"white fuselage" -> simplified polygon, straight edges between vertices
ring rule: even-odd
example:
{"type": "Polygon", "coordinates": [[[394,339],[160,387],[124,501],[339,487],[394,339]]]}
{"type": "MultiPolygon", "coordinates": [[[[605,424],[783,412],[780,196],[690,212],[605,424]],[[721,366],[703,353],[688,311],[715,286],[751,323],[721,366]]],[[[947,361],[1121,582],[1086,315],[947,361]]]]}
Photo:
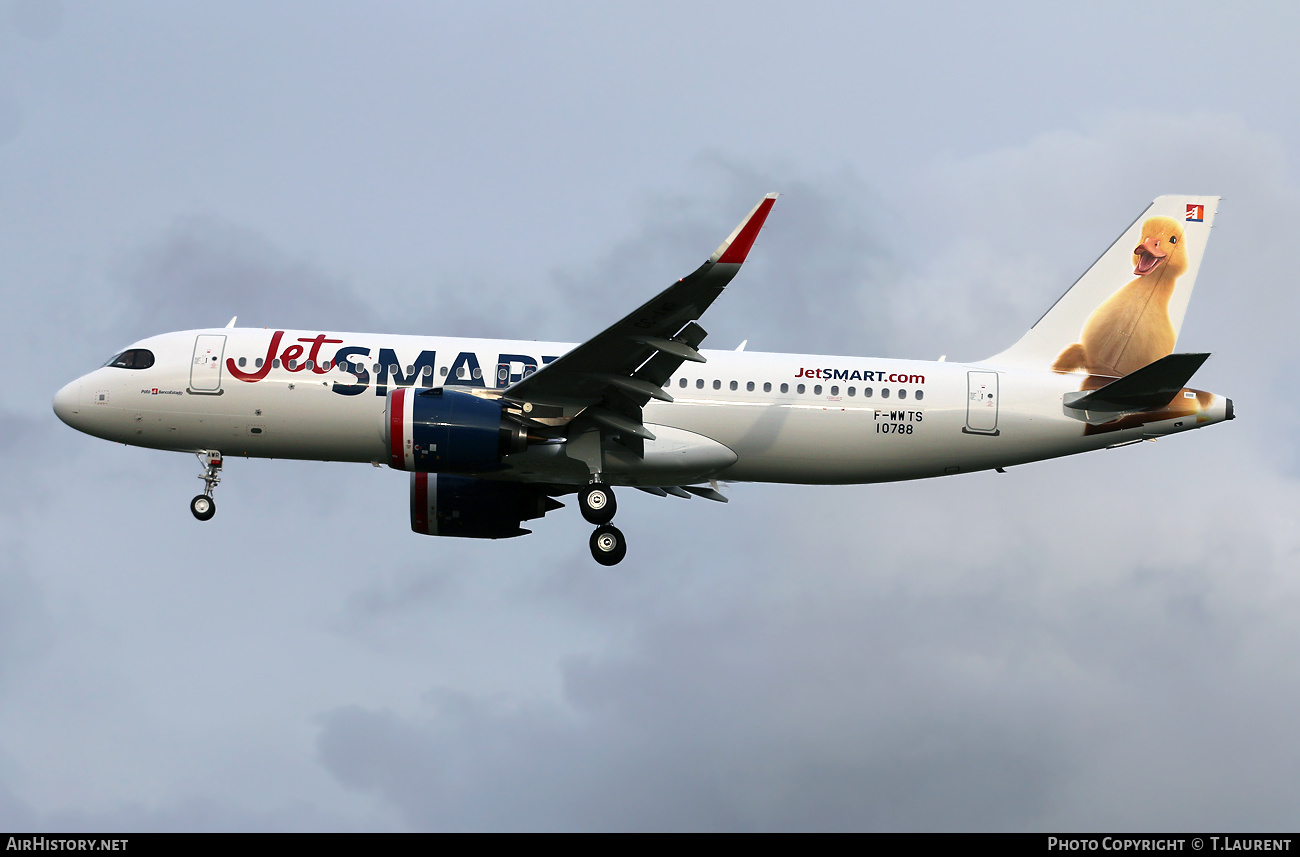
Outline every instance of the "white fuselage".
{"type": "MultiPolygon", "coordinates": [[[[1194,428],[1228,418],[1226,399],[1204,395],[1197,414],[1088,434],[1086,424],[1065,414],[1061,397],[1079,389],[1081,376],[956,363],[706,350],[707,363],[684,363],[665,387],[675,402],[652,401],[644,408],[644,424],[657,438],[645,444],[644,457],[613,451],[606,456],[606,477],[613,484],[667,486],[711,479],[805,483],[862,483],[921,478],[1001,467],[1105,447],[1194,428]]],[[[216,451],[233,456],[387,463],[385,408],[387,394],[401,385],[483,391],[502,389],[574,347],[564,343],[252,329],[212,329],[164,334],[134,344],[153,353],[154,364],[146,370],[103,366],[66,386],[54,400],[62,420],[88,434],[133,445],[178,451],[216,451]]],[[[538,445],[507,458],[508,469],[482,476],[580,485],[589,479],[587,466],[565,455],[563,443],[538,445]]]]}

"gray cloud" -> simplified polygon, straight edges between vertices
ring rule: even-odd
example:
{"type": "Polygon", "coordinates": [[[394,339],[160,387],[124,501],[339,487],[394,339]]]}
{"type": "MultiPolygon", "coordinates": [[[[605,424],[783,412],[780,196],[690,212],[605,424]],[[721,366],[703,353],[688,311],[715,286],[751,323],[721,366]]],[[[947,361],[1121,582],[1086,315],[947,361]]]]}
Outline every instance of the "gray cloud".
{"type": "Polygon", "coordinates": [[[401,314],[389,310],[386,322],[416,332],[577,341],[593,335],[703,262],[767,191],[783,192],[743,271],[706,317],[707,347],[728,349],[748,337],[754,350],[800,350],[818,353],[852,353],[889,346],[894,331],[889,324],[891,297],[883,286],[896,265],[885,252],[889,232],[882,199],[849,166],[828,173],[809,172],[790,165],[757,166],[716,152],[698,156],[691,165],[689,189],[643,194],[638,219],[628,221],[607,251],[591,246],[592,261],[565,264],[526,283],[493,272],[469,283],[444,279],[406,299],[401,314]]]}
{"type": "Polygon", "coordinates": [[[703,322],[711,334],[707,347],[727,349],[748,338],[754,350],[852,353],[889,344],[888,298],[876,289],[893,265],[886,253],[880,197],[849,167],[827,174],[810,174],[790,166],[754,166],[716,152],[699,157],[693,166],[691,191],[652,195],[645,203],[643,220],[627,236],[588,267],[555,272],[543,312],[550,327],[570,326],[574,308],[592,320],[586,322],[593,333],[639,301],[695,269],[765,193],[776,190],[782,194],[744,268],[703,322]]]}
{"type": "Polygon", "coordinates": [[[9,0],[8,21],[15,31],[31,39],[44,40],[52,38],[58,34],[62,28],[63,18],[63,10],[59,0],[9,0]]]}
{"type": "MultiPolygon", "coordinates": [[[[1294,290],[1278,288],[1289,261],[1275,254],[1250,248],[1278,246],[1289,227],[1286,212],[1292,185],[1285,152],[1276,136],[1249,128],[1235,115],[1108,114],[1088,121],[1081,129],[1044,133],[1025,143],[935,164],[923,174],[914,194],[899,203],[905,227],[898,233],[917,263],[897,287],[917,297],[903,305],[898,321],[930,350],[940,348],[969,360],[991,355],[1022,334],[1156,196],[1172,193],[1220,194],[1224,197],[1181,342],[1202,338],[1211,349],[1245,322],[1269,328],[1260,344],[1267,349],[1281,344],[1277,318],[1287,316],[1297,299],[1294,290]],[[1271,308],[1258,319],[1241,319],[1242,295],[1271,308]]],[[[1251,360],[1250,351],[1239,350],[1222,356],[1235,362],[1251,360]]]]}
{"type": "Polygon", "coordinates": [[[0,146],[4,146],[18,137],[22,130],[24,119],[23,111],[17,100],[3,92],[0,92],[0,146]]]}
{"type": "Polygon", "coordinates": [[[136,337],[167,330],[221,326],[237,314],[242,326],[283,326],[332,330],[376,330],[377,317],[371,308],[377,301],[363,299],[345,284],[331,278],[310,263],[295,259],[250,229],[206,217],[188,217],[177,220],[164,233],[123,261],[117,275],[131,301],[120,311],[119,327],[133,331],[136,337]]]}
{"type": "MultiPolygon", "coordinates": [[[[342,784],[385,799],[416,829],[1124,829],[1277,826],[1277,812],[1295,798],[1288,713],[1300,699],[1300,684],[1280,677],[1297,642],[1285,614],[1270,609],[1287,584],[1295,540],[1269,534],[1297,503],[1295,493],[1252,471],[1240,480],[1267,489],[1246,509],[1233,513],[1235,485],[1209,505],[1194,499],[1198,476],[1184,473],[1161,491],[1140,487],[1167,469],[1136,454],[1107,453],[1070,499],[1080,509],[1107,505],[1118,524],[1080,532],[1082,518],[1050,509],[1039,497],[1056,497],[1069,464],[933,484],[844,490],[837,502],[805,489],[743,488],[738,499],[748,524],[729,519],[720,554],[740,549],[736,526],[757,534],[763,563],[716,569],[709,553],[678,555],[687,585],[673,597],[613,615],[637,629],[619,653],[575,655],[564,663],[561,701],[438,690],[411,714],[348,705],[326,715],[318,744],[322,761],[342,784]],[[1156,520],[1142,510],[1155,496],[1187,498],[1156,520]],[[1206,769],[1238,783],[1232,796],[1194,773],[1206,769]],[[710,580],[712,603],[695,601],[702,577],[710,580]],[[1108,488],[1126,479],[1132,485],[1119,497],[1108,488]]],[[[658,579],[660,589],[680,587],[672,576],[658,579]]]]}
{"type": "Polygon", "coordinates": [[[0,688],[11,686],[16,672],[40,663],[54,642],[53,618],[48,609],[45,594],[22,559],[14,556],[12,536],[6,539],[5,559],[0,564],[0,688]]]}

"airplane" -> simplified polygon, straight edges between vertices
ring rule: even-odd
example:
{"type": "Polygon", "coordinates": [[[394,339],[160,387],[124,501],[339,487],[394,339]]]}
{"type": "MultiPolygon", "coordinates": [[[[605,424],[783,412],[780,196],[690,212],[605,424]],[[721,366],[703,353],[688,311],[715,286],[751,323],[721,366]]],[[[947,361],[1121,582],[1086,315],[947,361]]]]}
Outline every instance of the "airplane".
{"type": "Polygon", "coordinates": [[[59,419],[79,431],[114,442],[198,455],[205,489],[190,502],[193,517],[207,522],[217,511],[213,495],[227,456],[371,463],[409,473],[411,528],[424,535],[495,539],[527,535],[522,525],[564,505],[555,498],[575,493],[582,516],[595,527],[588,542],[595,561],[608,567],[623,560],[628,547],[615,525],[615,487],[726,502],[719,482],[876,483],[983,471],[1163,437],[1235,418],[1231,399],[1185,386],[1209,354],[1173,352],[1217,208],[1218,197],[1162,196],[1153,203],[1017,343],[987,359],[970,363],[754,352],[700,350],[706,332],[698,321],[743,265],[778,196],[769,193],[700,267],[581,344],[246,328],[227,327],[167,333],[138,341],[57,392],[52,405],[59,419]]]}

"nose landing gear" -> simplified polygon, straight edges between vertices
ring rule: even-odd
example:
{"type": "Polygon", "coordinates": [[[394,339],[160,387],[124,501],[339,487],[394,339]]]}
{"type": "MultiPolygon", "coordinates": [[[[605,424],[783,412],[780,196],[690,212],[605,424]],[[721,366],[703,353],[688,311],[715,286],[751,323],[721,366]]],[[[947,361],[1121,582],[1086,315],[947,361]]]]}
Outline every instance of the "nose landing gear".
{"type": "Polygon", "coordinates": [[[195,518],[201,521],[208,521],[215,515],[216,505],[212,495],[216,486],[220,481],[220,473],[222,466],[222,458],[219,451],[204,451],[196,454],[205,471],[197,477],[205,482],[205,488],[203,493],[194,497],[190,504],[191,511],[195,518]]]}

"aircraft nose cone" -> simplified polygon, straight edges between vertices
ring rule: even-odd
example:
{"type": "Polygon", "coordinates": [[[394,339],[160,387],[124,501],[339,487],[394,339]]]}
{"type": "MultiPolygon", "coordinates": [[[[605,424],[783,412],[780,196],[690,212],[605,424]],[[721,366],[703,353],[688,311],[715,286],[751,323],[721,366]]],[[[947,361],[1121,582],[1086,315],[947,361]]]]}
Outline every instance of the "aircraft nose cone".
{"type": "Polygon", "coordinates": [[[76,428],[75,421],[80,408],[80,391],[81,381],[77,380],[66,385],[57,392],[53,401],[53,409],[56,415],[65,423],[76,428]]]}

